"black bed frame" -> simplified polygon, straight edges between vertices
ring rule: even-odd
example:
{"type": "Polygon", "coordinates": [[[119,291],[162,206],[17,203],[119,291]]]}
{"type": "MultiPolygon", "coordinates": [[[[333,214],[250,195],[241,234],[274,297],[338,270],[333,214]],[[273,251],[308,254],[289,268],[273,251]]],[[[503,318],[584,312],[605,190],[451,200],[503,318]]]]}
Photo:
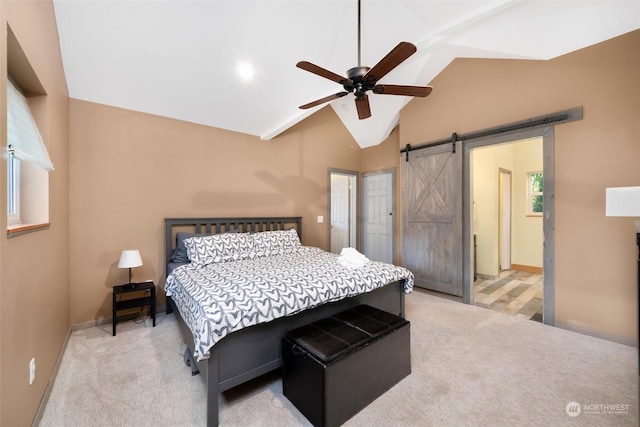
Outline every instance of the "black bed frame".
{"type": "MultiPolygon", "coordinates": [[[[360,304],[367,304],[391,313],[404,317],[404,281],[400,280],[368,293],[336,302],[326,304],[297,314],[250,327],[231,333],[212,347],[209,359],[197,363],[200,372],[207,386],[207,426],[218,426],[218,398],[220,393],[278,368],[282,365],[281,350],[281,339],[287,331],[331,315],[360,304]]],[[[230,231],[249,232],[284,230],[294,227],[301,237],[302,217],[276,217],[272,218],[165,218],[166,263],[168,263],[175,246],[175,232],[180,231],[218,234],[230,231]]],[[[167,313],[175,313],[184,339],[193,354],[194,342],[191,331],[181,317],[173,301],[167,296],[166,303],[167,313]]]]}

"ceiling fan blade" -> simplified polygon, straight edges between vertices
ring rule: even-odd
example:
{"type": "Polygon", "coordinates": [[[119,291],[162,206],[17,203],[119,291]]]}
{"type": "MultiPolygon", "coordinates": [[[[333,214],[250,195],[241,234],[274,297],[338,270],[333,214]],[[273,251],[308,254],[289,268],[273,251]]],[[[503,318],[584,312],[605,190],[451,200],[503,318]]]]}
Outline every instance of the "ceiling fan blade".
{"type": "Polygon", "coordinates": [[[301,109],[308,109],[316,106],[333,100],[344,96],[348,94],[350,92],[338,92],[338,93],[319,99],[306,104],[299,107],[301,109]]]}
{"type": "Polygon", "coordinates": [[[368,101],[368,96],[365,94],[363,97],[355,99],[356,106],[357,108],[358,116],[360,120],[368,118],[371,116],[369,100],[368,101]]]}
{"type": "Polygon", "coordinates": [[[372,91],[377,94],[398,95],[410,96],[419,97],[425,97],[429,95],[432,91],[432,86],[415,86],[393,85],[377,85],[372,88],[372,91]]]}
{"type": "Polygon", "coordinates": [[[325,78],[341,84],[350,83],[349,79],[345,77],[332,72],[321,67],[306,61],[300,61],[295,65],[299,68],[325,78]]]}
{"type": "Polygon", "coordinates": [[[412,44],[408,42],[401,42],[394,48],[382,59],[365,74],[364,80],[368,82],[376,82],[416,52],[417,48],[412,44]]]}

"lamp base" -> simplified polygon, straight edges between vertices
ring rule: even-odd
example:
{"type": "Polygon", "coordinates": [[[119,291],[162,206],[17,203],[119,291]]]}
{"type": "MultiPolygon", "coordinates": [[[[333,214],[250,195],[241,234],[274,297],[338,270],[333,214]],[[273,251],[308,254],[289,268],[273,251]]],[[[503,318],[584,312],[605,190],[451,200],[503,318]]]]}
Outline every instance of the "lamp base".
{"type": "Polygon", "coordinates": [[[137,285],[136,283],[131,283],[123,285],[123,289],[127,290],[136,289],[137,285]]]}

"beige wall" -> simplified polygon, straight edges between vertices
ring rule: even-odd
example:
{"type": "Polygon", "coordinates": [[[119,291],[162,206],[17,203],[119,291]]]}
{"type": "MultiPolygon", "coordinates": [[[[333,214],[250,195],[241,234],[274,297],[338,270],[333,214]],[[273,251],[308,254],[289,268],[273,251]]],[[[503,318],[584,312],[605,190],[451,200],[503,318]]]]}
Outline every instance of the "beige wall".
{"type": "MultiPolygon", "coordinates": [[[[70,192],[71,224],[71,321],[75,324],[111,316],[111,286],[126,282],[128,272],[116,267],[122,249],[140,249],[144,265],[133,270],[133,280],[153,279],[157,284],[164,284],[163,237],[164,217],[303,216],[303,244],[328,248],[327,224],[316,224],[317,215],[328,217],[328,168],[358,170],[360,165],[360,149],[330,107],[323,109],[274,140],[264,141],[252,136],[72,99],[70,103],[71,125],[71,177],[70,192]]],[[[164,305],[164,298],[159,296],[159,304],[164,305]]]]}
{"type": "Polygon", "coordinates": [[[400,158],[401,157],[397,147],[400,139],[400,131],[397,126],[386,139],[380,144],[362,150],[360,169],[363,172],[370,172],[384,170],[398,167],[400,158]]]}
{"type": "MultiPolygon", "coordinates": [[[[0,426],[23,426],[31,424],[46,388],[70,325],[69,280],[68,137],[68,95],[62,67],[53,7],[50,1],[15,2],[11,1],[0,1],[0,90],[0,112],[1,146],[6,147],[6,28],[10,25],[30,63],[47,93],[46,104],[48,119],[41,131],[56,169],[49,176],[49,218],[51,225],[49,229],[9,239],[2,237],[0,244],[0,426]],[[37,366],[35,382],[29,387],[29,361],[35,357],[37,366]]],[[[0,185],[0,229],[6,230],[6,185],[0,185]]],[[[5,183],[6,161],[4,155],[0,164],[0,182],[5,183]]]]}
{"type": "Polygon", "coordinates": [[[626,342],[635,342],[637,338],[637,284],[635,230],[633,218],[605,218],[605,187],[640,185],[640,78],[640,30],[549,61],[456,59],[432,83],[434,90],[430,97],[412,100],[400,113],[400,147],[442,139],[454,132],[461,134],[579,106],[584,106],[584,120],[557,126],[555,133],[555,317],[558,325],[595,333],[626,342]]]}

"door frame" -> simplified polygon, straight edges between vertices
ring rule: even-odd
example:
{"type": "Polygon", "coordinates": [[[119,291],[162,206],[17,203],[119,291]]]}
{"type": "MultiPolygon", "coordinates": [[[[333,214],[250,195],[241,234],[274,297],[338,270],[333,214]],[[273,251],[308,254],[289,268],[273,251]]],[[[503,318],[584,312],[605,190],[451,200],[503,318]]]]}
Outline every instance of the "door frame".
{"type": "Polygon", "coordinates": [[[331,252],[331,218],[332,206],[331,177],[334,174],[347,176],[354,179],[355,187],[355,194],[350,195],[349,199],[350,203],[350,211],[352,214],[349,221],[349,229],[350,237],[354,237],[356,249],[360,250],[361,241],[359,224],[360,222],[360,203],[359,203],[361,191],[360,172],[335,168],[328,168],[327,181],[328,185],[328,189],[327,193],[328,197],[328,202],[327,229],[326,227],[328,238],[328,252],[331,252]]]}
{"type": "Polygon", "coordinates": [[[396,167],[384,169],[375,171],[365,172],[361,174],[362,183],[361,184],[362,191],[361,192],[361,200],[360,205],[362,208],[362,226],[360,227],[362,239],[362,248],[364,248],[364,214],[366,191],[364,183],[365,178],[376,175],[389,174],[391,175],[391,199],[392,221],[391,239],[392,241],[392,259],[395,264],[397,253],[396,249],[397,245],[396,238],[397,240],[396,228],[398,224],[396,218],[397,214],[396,199],[396,167]]]}
{"type": "Polygon", "coordinates": [[[555,240],[554,225],[555,221],[554,156],[554,125],[548,125],[516,131],[506,132],[472,140],[464,141],[462,166],[463,182],[463,302],[473,305],[473,266],[472,262],[473,238],[473,217],[472,170],[471,153],[473,149],[498,144],[537,137],[542,138],[543,150],[544,207],[543,226],[544,241],[543,250],[543,324],[555,325],[555,240]]]}

